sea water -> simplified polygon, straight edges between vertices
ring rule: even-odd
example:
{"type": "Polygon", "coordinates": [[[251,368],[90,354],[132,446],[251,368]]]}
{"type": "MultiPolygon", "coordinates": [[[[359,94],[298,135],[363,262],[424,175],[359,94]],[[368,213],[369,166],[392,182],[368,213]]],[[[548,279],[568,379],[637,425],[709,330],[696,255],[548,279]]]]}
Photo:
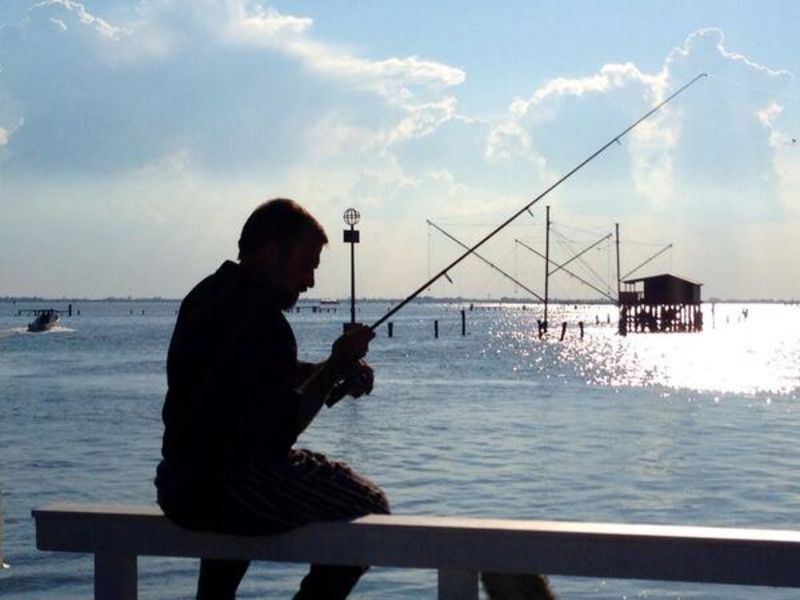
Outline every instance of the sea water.
{"type": "MultiPolygon", "coordinates": [[[[541,306],[466,304],[412,304],[393,317],[394,337],[382,325],[368,355],[377,375],[372,396],[324,410],[298,443],[345,461],[383,486],[397,514],[800,529],[800,306],[776,304],[704,304],[705,332],[616,335],[615,309],[607,305],[555,305],[550,308],[551,333],[540,340],[536,326],[541,306]],[[467,336],[462,336],[460,309],[466,309],[467,336]],[[569,323],[563,341],[559,340],[561,322],[569,323]],[[584,338],[579,337],[578,321],[585,322],[584,338]],[[439,321],[439,338],[434,338],[434,319],[439,321]]],[[[160,414],[165,388],[165,357],[178,306],[177,302],[75,302],[73,314],[48,333],[27,334],[19,308],[66,308],[60,303],[0,302],[0,497],[3,525],[0,552],[9,568],[0,570],[0,597],[12,599],[74,600],[92,597],[93,562],[91,556],[36,551],[31,508],[59,501],[153,504],[153,473],[159,458],[162,429],[160,414]]],[[[798,590],[674,583],[554,577],[552,583],[562,598],[797,598],[798,590]]],[[[140,599],[193,598],[197,560],[142,558],[139,562],[140,599]]],[[[432,571],[374,568],[361,580],[352,598],[396,599],[435,598],[436,574],[432,571]]],[[[323,360],[350,312],[342,303],[336,312],[290,312],[303,360],[323,360]]],[[[306,567],[254,562],[241,586],[239,598],[289,598],[306,567]]],[[[371,324],[390,307],[390,303],[370,302],[359,305],[358,319],[371,324]]]]}

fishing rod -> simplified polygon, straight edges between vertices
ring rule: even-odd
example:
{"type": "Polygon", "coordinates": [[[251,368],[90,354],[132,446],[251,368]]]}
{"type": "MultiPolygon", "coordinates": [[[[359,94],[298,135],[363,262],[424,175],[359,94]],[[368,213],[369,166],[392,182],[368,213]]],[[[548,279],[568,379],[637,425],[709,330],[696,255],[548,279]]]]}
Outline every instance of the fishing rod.
{"type": "MultiPolygon", "coordinates": [[[[707,77],[707,73],[701,73],[690,81],[682,86],[594,152],[528,203],[521,208],[451,263],[436,274],[391,309],[369,327],[373,332],[385,322],[467,257],[505,228],[530,208],[615,143],[619,144],[621,138],[627,134],[700,79],[707,77]]],[[[339,399],[333,400],[334,395],[338,395],[344,386],[341,384],[330,393],[329,406],[339,399]]]]}
{"type": "Polygon", "coordinates": [[[632,124],[622,131],[572,169],[540,194],[525,205],[451,263],[435,275],[395,306],[369,327],[373,331],[395,314],[454,267],[515,220],[523,213],[527,211],[535,204],[555,189],[612,145],[619,142],[619,140],[644,121],[654,114],[678,95],[702,78],[707,77],[707,73],[702,73],[681,87],[646,113],[632,124]]]}

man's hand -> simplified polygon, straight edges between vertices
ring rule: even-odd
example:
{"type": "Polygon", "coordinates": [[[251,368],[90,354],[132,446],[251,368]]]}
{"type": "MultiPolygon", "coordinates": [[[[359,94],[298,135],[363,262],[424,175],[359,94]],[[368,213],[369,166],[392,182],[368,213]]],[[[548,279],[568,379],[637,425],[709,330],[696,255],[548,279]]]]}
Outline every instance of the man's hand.
{"type": "Polygon", "coordinates": [[[347,381],[351,383],[346,392],[354,398],[358,398],[365,394],[369,395],[373,389],[374,381],[374,373],[372,368],[364,361],[360,360],[353,374],[347,381]]]}
{"type": "Polygon", "coordinates": [[[357,325],[341,336],[333,343],[332,350],[328,363],[334,368],[341,378],[345,378],[358,370],[361,363],[360,360],[368,353],[369,343],[375,336],[374,332],[367,326],[357,325]]]}

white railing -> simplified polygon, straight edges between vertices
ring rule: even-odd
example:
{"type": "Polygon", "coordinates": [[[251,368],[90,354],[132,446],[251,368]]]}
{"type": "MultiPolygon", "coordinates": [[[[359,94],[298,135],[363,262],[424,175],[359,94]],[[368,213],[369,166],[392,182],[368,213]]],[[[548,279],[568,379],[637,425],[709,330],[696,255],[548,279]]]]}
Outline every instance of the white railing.
{"type": "Polygon", "coordinates": [[[439,570],[439,600],[478,599],[478,572],[521,573],[791,587],[800,587],[800,532],[790,531],[700,527],[407,516],[369,516],[345,522],[316,523],[285,534],[252,537],[188,531],[173,525],[157,508],[110,505],[56,504],[33,510],[38,549],[95,554],[95,600],[134,600],[137,593],[137,556],[200,557],[350,565],[372,565],[439,570]]]}

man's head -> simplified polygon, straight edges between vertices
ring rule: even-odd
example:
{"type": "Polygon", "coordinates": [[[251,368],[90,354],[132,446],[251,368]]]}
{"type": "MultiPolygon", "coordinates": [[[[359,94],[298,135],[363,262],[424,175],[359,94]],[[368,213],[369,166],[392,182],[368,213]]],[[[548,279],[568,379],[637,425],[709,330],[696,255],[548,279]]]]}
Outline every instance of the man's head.
{"type": "Polygon", "coordinates": [[[318,265],[321,250],[328,240],[323,228],[311,214],[292,200],[278,198],[268,201],[257,207],[244,224],[239,241],[239,258],[243,267],[266,287],[280,308],[289,308],[296,302],[300,294],[314,285],[314,271],[318,265]]]}

